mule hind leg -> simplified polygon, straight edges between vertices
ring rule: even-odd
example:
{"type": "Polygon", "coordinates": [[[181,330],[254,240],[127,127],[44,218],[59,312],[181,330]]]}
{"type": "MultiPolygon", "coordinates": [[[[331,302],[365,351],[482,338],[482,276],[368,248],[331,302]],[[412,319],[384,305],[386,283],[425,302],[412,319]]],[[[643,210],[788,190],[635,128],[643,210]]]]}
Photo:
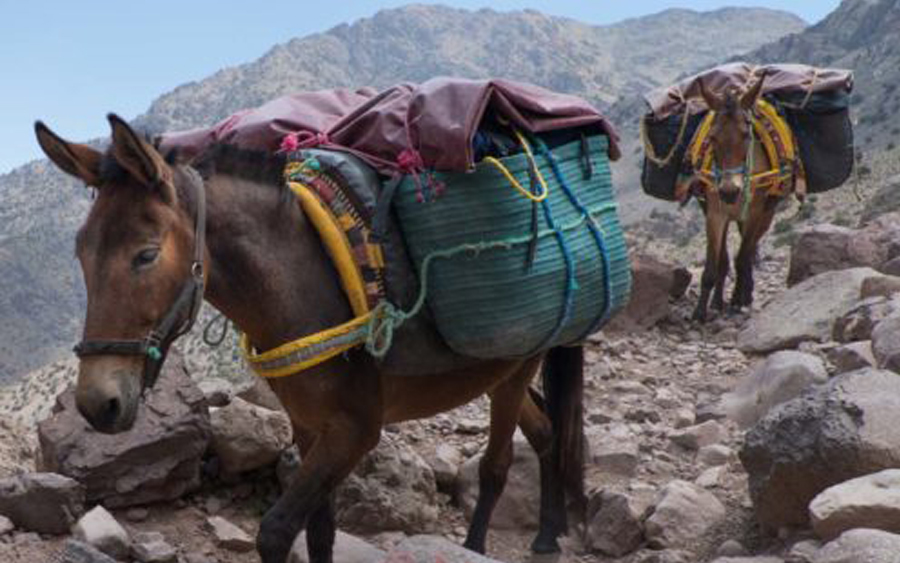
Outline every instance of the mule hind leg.
{"type": "Polygon", "coordinates": [[[544,410],[542,398],[535,394],[526,398],[520,418],[519,426],[539,458],[540,484],[540,497],[539,530],[531,546],[533,553],[555,553],[561,551],[557,538],[566,531],[567,521],[564,484],[553,458],[553,431],[551,422],[544,410]]]}
{"type": "Polygon", "coordinates": [[[537,357],[526,361],[506,379],[489,392],[491,401],[490,416],[490,434],[486,450],[479,464],[479,493],[464,547],[481,554],[485,553],[487,531],[491,515],[504,489],[513,454],[512,441],[529,385],[541,358],[537,357]]]}

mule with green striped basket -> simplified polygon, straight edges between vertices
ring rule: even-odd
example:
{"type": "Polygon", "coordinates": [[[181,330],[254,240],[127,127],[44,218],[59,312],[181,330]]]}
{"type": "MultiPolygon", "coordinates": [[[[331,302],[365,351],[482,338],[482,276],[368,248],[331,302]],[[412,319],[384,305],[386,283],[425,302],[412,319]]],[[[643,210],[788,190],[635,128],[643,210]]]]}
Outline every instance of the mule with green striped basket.
{"type": "Polygon", "coordinates": [[[436,173],[434,178],[445,186],[439,195],[424,201],[415,178],[406,178],[399,187],[393,204],[439,331],[452,349],[463,355],[481,358],[525,357],[558,345],[578,344],[599,328],[628,301],[631,282],[629,258],[618,216],[607,156],[608,140],[605,135],[584,136],[551,149],[537,136],[527,140],[518,134],[523,151],[500,159],[488,158],[477,164],[473,173],[436,173]]]}

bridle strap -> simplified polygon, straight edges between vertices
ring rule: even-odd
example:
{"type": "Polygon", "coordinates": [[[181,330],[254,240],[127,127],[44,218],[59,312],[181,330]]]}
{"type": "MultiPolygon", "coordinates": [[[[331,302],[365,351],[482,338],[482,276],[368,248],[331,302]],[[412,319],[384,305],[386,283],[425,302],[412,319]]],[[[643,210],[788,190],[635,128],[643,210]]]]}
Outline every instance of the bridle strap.
{"type": "Polygon", "coordinates": [[[195,187],[196,199],[196,209],[194,251],[189,276],[178,295],[163,317],[143,340],[92,340],[82,341],[73,348],[78,357],[108,355],[144,356],[143,389],[148,389],[153,387],[158,377],[171,343],[179,337],[190,331],[194,324],[202,304],[205,282],[204,259],[205,253],[206,215],[205,187],[201,176],[193,169],[185,166],[184,171],[190,178],[190,183],[195,187]]]}

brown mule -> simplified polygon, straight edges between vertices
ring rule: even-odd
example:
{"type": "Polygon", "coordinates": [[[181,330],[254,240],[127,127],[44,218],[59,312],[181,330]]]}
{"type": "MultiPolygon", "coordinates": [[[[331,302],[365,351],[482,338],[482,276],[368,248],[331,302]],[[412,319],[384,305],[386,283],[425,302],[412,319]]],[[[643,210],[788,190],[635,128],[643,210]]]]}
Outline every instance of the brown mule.
{"type": "MultiPolygon", "coordinates": [[[[763,76],[744,92],[732,89],[720,94],[710,93],[700,81],[701,93],[708,107],[715,112],[709,135],[713,156],[715,178],[713,182],[695,176],[691,181],[699,194],[706,221],[707,250],[699,300],[693,314],[694,320],[703,322],[707,319],[710,296],[712,292],[712,308],[721,311],[725,310],[724,287],[729,269],[727,239],[730,223],[737,222],[741,236],[741,244],[735,261],[736,281],[730,306],[733,312],[752,305],[754,284],[753,269],[759,242],[770,227],[779,203],[790,190],[779,184],[763,187],[752,185],[753,175],[777,167],[779,163],[771,163],[762,143],[754,141],[750,113],[760,96],[765,77],[763,76]]],[[[790,186],[803,180],[795,176],[786,181],[790,186]]],[[[797,187],[797,193],[801,193],[804,188],[797,187]]]]}
{"type": "MultiPolygon", "coordinates": [[[[205,181],[189,166],[165,158],[118,117],[111,115],[112,145],[104,155],[87,146],[64,141],[38,121],[35,132],[45,153],[58,167],[97,189],[98,196],[76,241],[88,296],[76,396],[78,409],[98,431],[121,432],[132,426],[143,389],[152,384],[170,342],[191,325],[198,286],[205,298],[239,326],[258,350],[265,350],[349,320],[352,312],[317,234],[281,180],[284,161],[278,157],[218,147],[198,160],[197,167],[206,170],[205,181]]],[[[443,374],[424,373],[416,377],[396,377],[383,372],[367,354],[357,349],[302,373],[268,381],[289,414],[304,458],[296,480],[261,521],[256,545],[264,563],[285,563],[294,538],[306,528],[310,561],[331,562],[335,530],[331,493],[364,455],[377,444],[384,424],[429,416],[461,405],[487,392],[491,399],[489,442],[481,462],[478,500],[465,545],[483,553],[490,515],[502,491],[512,457],[512,436],[518,425],[540,457],[541,481],[540,529],[532,547],[537,552],[559,551],[557,537],[566,531],[566,494],[583,507],[582,348],[554,348],[543,358],[544,398],[528,388],[541,363],[541,356],[518,361],[485,361],[472,368],[443,374]]]]}

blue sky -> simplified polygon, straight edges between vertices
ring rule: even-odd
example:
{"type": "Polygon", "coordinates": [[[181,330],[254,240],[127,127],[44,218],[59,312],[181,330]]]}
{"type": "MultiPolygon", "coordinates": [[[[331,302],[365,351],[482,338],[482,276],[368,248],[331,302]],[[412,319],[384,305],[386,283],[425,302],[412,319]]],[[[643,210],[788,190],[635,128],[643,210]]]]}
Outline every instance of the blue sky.
{"type": "MultiPolygon", "coordinates": [[[[145,111],[153,99],[185,82],[202,79],[221,68],[255,60],[275,44],[374,14],[378,10],[410,3],[396,0],[317,2],[270,0],[255,4],[225,0],[156,0],[149,2],[14,0],[0,0],[0,159],[0,174],[41,155],[31,132],[34,119],[42,119],[66,138],[82,140],[107,135],[104,115],[112,110],[129,119],[145,111]]],[[[674,7],[708,10],[726,6],[762,6],[793,11],[813,24],[839,5],[839,0],[765,1],[669,0],[447,0],[438,3],[474,9],[488,7],[501,11],[529,8],[601,25],[674,7]]]]}

